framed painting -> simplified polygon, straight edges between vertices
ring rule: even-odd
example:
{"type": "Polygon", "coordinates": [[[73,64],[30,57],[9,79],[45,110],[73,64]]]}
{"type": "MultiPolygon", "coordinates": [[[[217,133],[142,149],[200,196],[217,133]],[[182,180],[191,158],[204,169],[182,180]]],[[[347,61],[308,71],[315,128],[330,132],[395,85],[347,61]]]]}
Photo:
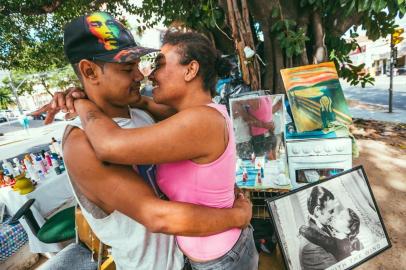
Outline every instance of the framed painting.
{"type": "Polygon", "coordinates": [[[314,65],[309,65],[281,70],[281,74],[292,112],[294,122],[297,132],[301,132],[327,128],[336,121],[349,125],[352,121],[348,108],[338,77],[334,62],[326,62],[314,65]]]}
{"type": "Polygon", "coordinates": [[[364,170],[359,166],[329,179],[310,184],[280,197],[266,201],[277,232],[279,242],[287,269],[297,270],[326,269],[340,270],[351,269],[359,265],[391,247],[390,241],[377,205],[364,170]]]}

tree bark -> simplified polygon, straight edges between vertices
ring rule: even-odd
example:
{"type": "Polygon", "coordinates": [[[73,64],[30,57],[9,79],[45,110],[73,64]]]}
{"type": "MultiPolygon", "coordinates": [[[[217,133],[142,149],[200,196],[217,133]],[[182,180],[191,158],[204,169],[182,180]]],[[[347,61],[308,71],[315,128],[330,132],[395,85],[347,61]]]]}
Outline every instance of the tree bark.
{"type": "Polygon", "coordinates": [[[285,68],[284,61],[284,54],[281,48],[278,40],[274,37],[272,37],[272,43],[274,63],[274,68],[273,81],[274,87],[273,92],[276,94],[281,93],[285,93],[284,87],[281,75],[280,70],[285,68]]]}
{"type": "Polygon", "coordinates": [[[249,85],[250,81],[249,72],[247,67],[244,63],[244,59],[245,59],[243,50],[244,44],[241,44],[241,42],[237,27],[236,19],[232,0],[227,0],[227,3],[228,17],[232,32],[232,37],[239,56],[242,74],[242,78],[245,84],[249,85]]]}
{"type": "Polygon", "coordinates": [[[276,6],[276,0],[252,0],[248,2],[248,6],[251,14],[254,20],[260,24],[263,35],[263,50],[259,52],[261,57],[265,64],[265,66],[261,65],[262,69],[261,83],[262,89],[274,91],[273,76],[274,78],[274,64],[273,49],[272,45],[270,29],[271,25],[271,17],[270,15],[273,7],[276,6]]]}
{"type": "Polygon", "coordinates": [[[245,54],[244,50],[247,46],[255,52],[255,46],[251,30],[251,27],[249,19],[249,15],[246,0],[242,0],[241,10],[242,9],[242,15],[237,0],[227,0],[227,4],[228,16],[232,31],[232,35],[238,52],[244,83],[250,85],[252,90],[257,90],[261,87],[260,82],[259,70],[259,66],[255,55],[248,59],[245,54]]]}
{"type": "Polygon", "coordinates": [[[327,61],[327,49],[324,41],[325,39],[325,32],[322,20],[320,13],[320,11],[316,10],[314,11],[313,12],[312,17],[313,31],[315,44],[313,52],[313,63],[315,64],[327,61]]]}
{"type": "MultiPolygon", "coordinates": [[[[252,32],[251,30],[250,17],[246,0],[241,0],[243,23],[245,27],[246,35],[245,39],[247,40],[247,44],[250,48],[256,52],[256,49],[254,41],[252,32]]],[[[249,68],[252,79],[252,86],[253,90],[257,90],[261,88],[261,84],[260,67],[256,56],[255,54],[252,60],[251,58],[251,64],[250,62],[249,68]]]]}

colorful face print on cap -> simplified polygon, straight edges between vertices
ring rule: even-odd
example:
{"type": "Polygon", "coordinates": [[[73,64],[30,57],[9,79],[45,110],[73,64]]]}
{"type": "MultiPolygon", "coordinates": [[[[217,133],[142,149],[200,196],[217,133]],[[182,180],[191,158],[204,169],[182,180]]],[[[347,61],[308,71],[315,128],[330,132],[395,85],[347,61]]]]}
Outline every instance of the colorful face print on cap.
{"type": "Polygon", "coordinates": [[[120,34],[120,29],[116,20],[112,17],[105,13],[97,12],[90,15],[86,18],[87,24],[88,22],[89,29],[92,34],[97,37],[99,42],[103,44],[106,50],[112,50],[118,48],[118,38],[120,34]]]}

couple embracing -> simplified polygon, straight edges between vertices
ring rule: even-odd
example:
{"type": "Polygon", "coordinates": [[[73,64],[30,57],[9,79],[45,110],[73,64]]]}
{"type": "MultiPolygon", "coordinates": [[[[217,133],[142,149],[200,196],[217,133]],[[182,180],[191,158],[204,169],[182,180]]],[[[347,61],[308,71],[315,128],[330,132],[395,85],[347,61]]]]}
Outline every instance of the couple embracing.
{"type": "MultiPolygon", "coordinates": [[[[212,103],[212,95],[217,78],[227,65],[206,37],[196,33],[167,33],[150,78],[154,83],[154,101],[140,97],[140,82],[145,78],[139,69],[140,58],[153,50],[139,46],[127,28],[107,13],[96,12],[75,19],[66,25],[64,35],[64,45],[65,53],[84,89],[84,93],[76,93],[83,98],[74,100],[64,95],[55,95],[52,106],[54,111],[63,108],[76,112],[80,117],[68,124],[63,135],[63,153],[73,191],[87,221],[100,240],[112,247],[112,253],[117,269],[178,270],[183,268],[183,253],[192,269],[257,269],[258,257],[253,238],[252,228],[248,226],[251,215],[251,205],[245,198],[235,198],[234,190],[235,176],[235,146],[232,125],[224,106],[212,103]]],[[[74,260],[68,269],[82,269],[73,267],[74,260]]]]}
{"type": "Polygon", "coordinates": [[[309,223],[300,227],[299,234],[302,239],[299,256],[302,269],[307,270],[312,270],[325,269],[350,256],[352,252],[363,249],[357,236],[360,228],[360,220],[357,214],[350,208],[345,208],[340,211],[336,200],[332,192],[323,187],[317,186],[312,189],[307,202],[307,206],[309,217],[309,223]]]}

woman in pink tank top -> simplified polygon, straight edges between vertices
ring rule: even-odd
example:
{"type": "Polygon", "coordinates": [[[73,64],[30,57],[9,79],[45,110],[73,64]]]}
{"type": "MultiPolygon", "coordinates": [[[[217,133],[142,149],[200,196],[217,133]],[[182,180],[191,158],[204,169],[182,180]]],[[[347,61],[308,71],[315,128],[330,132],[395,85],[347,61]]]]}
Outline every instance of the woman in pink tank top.
{"type": "MultiPolygon", "coordinates": [[[[157,183],[170,200],[203,205],[215,208],[231,208],[234,201],[236,151],[232,124],[224,106],[212,103],[212,96],[217,78],[229,69],[229,65],[215,49],[207,38],[197,33],[168,32],[164,37],[163,46],[155,62],[156,66],[150,76],[154,86],[153,93],[154,102],[144,99],[144,109],[151,108],[156,112],[161,108],[155,103],[167,105],[176,110],[174,115],[152,126],[134,129],[121,129],[92,104],[82,103],[76,109],[82,121],[87,136],[99,158],[109,162],[123,164],[159,164],[157,168],[157,183]]],[[[234,228],[210,236],[200,237],[176,236],[179,246],[189,260],[193,269],[245,269],[249,270],[258,268],[258,257],[253,238],[252,227],[250,226],[242,230],[234,228]]]]}

